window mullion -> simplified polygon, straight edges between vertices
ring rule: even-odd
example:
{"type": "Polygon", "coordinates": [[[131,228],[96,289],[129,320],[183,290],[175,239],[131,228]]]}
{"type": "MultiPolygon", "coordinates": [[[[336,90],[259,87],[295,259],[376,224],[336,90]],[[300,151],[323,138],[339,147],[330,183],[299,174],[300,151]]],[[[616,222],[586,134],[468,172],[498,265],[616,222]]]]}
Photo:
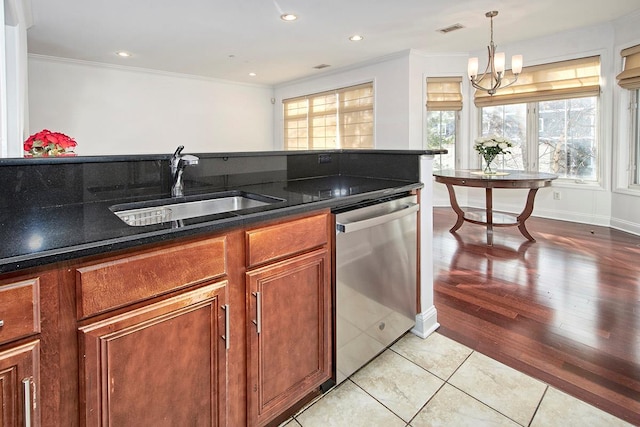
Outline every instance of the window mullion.
{"type": "Polygon", "coordinates": [[[338,92],[336,95],[336,113],[335,111],[336,117],[336,139],[335,144],[336,148],[341,149],[342,147],[341,129],[342,123],[341,116],[342,112],[341,101],[341,97],[342,93],[338,92]]]}
{"type": "Polygon", "coordinates": [[[527,126],[526,149],[522,151],[527,154],[524,160],[524,169],[527,171],[538,171],[539,143],[539,121],[538,106],[537,102],[527,103],[527,126]]]}
{"type": "Polygon", "coordinates": [[[313,117],[311,113],[311,100],[307,98],[307,150],[308,150],[312,149],[311,144],[313,134],[313,130],[312,121],[313,117]]]}
{"type": "Polygon", "coordinates": [[[462,168],[462,160],[460,154],[463,151],[460,146],[461,144],[459,136],[460,130],[460,111],[455,111],[455,122],[454,139],[455,137],[454,146],[454,154],[455,152],[454,161],[454,168],[462,168]]]}

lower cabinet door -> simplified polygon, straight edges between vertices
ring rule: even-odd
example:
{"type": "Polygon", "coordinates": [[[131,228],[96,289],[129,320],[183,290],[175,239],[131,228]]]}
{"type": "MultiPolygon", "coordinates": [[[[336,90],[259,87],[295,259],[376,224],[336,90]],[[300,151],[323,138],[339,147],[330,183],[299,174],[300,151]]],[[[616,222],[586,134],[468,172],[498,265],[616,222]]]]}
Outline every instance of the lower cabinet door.
{"type": "Polygon", "coordinates": [[[247,284],[250,292],[249,301],[248,394],[248,423],[251,427],[264,425],[292,406],[303,397],[317,388],[331,376],[330,359],[330,298],[328,254],[326,248],[247,272],[247,284]]]}
{"type": "Polygon", "coordinates": [[[0,351],[0,417],[1,427],[16,427],[20,426],[35,427],[40,425],[40,415],[37,400],[39,396],[39,352],[40,346],[39,339],[26,344],[0,351]]]}
{"type": "Polygon", "coordinates": [[[226,343],[229,338],[224,332],[229,308],[225,305],[227,281],[223,281],[200,288],[79,328],[79,342],[81,354],[80,393],[81,426],[168,426],[213,426],[226,425],[225,404],[227,377],[226,343]]]}

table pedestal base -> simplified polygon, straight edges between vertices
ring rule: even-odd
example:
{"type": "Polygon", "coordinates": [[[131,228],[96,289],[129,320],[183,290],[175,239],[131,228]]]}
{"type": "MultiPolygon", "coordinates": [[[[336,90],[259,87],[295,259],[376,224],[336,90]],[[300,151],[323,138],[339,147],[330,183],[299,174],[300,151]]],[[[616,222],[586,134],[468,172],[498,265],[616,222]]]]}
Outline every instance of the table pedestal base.
{"type": "Polygon", "coordinates": [[[526,220],[530,217],[533,211],[535,198],[538,188],[533,188],[529,189],[525,206],[521,213],[517,216],[506,214],[501,214],[501,218],[512,218],[512,221],[507,220],[494,221],[494,214],[492,204],[492,188],[486,188],[484,217],[473,211],[469,211],[465,212],[458,204],[455,192],[452,184],[446,183],[451,205],[457,216],[457,220],[453,227],[449,230],[452,233],[456,232],[462,226],[465,221],[472,223],[486,226],[486,236],[488,245],[493,245],[493,227],[504,227],[517,226],[521,234],[529,241],[534,242],[536,241],[526,228],[525,224],[526,220]]]}

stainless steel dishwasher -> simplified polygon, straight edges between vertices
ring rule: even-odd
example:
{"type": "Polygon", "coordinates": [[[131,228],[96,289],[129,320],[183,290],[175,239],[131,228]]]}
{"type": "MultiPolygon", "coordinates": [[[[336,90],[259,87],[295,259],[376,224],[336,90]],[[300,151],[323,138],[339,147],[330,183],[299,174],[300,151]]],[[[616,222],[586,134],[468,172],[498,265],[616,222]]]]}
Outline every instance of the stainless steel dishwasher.
{"type": "Polygon", "coordinates": [[[414,195],[367,203],[336,211],[336,290],[335,299],[336,321],[336,383],[340,383],[378,354],[414,325],[417,311],[417,213],[420,208],[414,195]]]}

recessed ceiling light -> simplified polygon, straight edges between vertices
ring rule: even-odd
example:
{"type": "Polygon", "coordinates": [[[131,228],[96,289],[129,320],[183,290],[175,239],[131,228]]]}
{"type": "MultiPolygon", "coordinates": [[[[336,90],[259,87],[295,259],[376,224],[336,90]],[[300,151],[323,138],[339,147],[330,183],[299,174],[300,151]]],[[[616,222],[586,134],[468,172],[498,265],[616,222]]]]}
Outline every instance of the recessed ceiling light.
{"type": "Polygon", "coordinates": [[[364,39],[364,37],[357,34],[350,37],[349,38],[350,41],[360,41],[364,39]]]}
{"type": "Polygon", "coordinates": [[[131,53],[124,51],[119,51],[115,54],[121,57],[127,58],[132,56],[131,53]]]}
{"type": "Polygon", "coordinates": [[[297,20],[298,17],[295,14],[285,13],[281,15],[280,18],[285,21],[293,21],[297,20]]]}
{"type": "Polygon", "coordinates": [[[251,77],[255,77],[257,74],[254,72],[250,72],[249,75],[251,77]]]}

